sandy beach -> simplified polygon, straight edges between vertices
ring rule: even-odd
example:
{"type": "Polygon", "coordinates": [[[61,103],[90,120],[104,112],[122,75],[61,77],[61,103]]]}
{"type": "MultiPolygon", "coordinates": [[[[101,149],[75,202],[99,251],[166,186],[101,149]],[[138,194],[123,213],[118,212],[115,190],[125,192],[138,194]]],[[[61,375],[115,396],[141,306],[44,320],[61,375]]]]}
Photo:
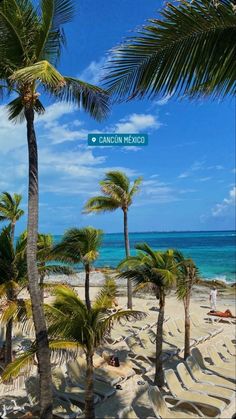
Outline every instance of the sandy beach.
{"type": "MultiPolygon", "coordinates": [[[[142,373],[142,360],[136,360],[134,364],[129,358],[128,346],[123,342],[119,342],[115,344],[107,343],[97,352],[101,354],[103,350],[107,350],[112,353],[117,354],[121,360],[129,361],[133,369],[135,367],[136,374],[125,381],[121,382],[121,389],[117,390],[114,395],[96,405],[96,418],[115,418],[119,416],[119,412],[126,407],[132,405],[136,415],[140,418],[155,417],[154,413],[151,407],[147,391],[149,385],[152,384],[152,379],[154,372],[154,364],[151,368],[149,372],[142,373]]],[[[201,285],[194,287],[191,302],[191,313],[197,314],[199,320],[201,324],[206,325],[211,329],[211,324],[207,318],[207,313],[210,309],[209,304],[209,287],[201,285]]],[[[154,296],[149,293],[141,293],[133,297],[133,309],[144,311],[147,315],[147,323],[156,321],[158,314],[158,302],[154,296]]],[[[184,311],[182,302],[177,300],[174,289],[166,298],[166,308],[165,312],[166,318],[172,319],[184,318],[184,311]]],[[[235,314],[235,288],[231,287],[218,290],[218,298],[217,309],[223,311],[229,309],[235,314]]],[[[235,340],[235,325],[221,322],[220,325],[223,329],[221,333],[198,346],[202,353],[205,354],[209,345],[216,345],[224,340],[226,335],[235,340]]],[[[70,282],[74,285],[80,283],[80,286],[75,287],[81,299],[84,299],[83,273],[74,278],[65,280],[61,276],[53,278],[53,282],[70,282]]],[[[90,292],[93,300],[104,280],[104,274],[100,272],[93,272],[91,275],[91,285],[90,292]]],[[[4,393],[9,398],[13,397],[16,398],[25,396],[24,384],[21,379],[21,383],[16,384],[13,389],[4,393]]],[[[119,307],[126,307],[126,290],[124,281],[119,281],[118,286],[118,301],[119,307]]],[[[175,368],[178,363],[183,360],[183,352],[164,362],[165,369],[171,368],[175,368]]],[[[231,418],[235,411],[235,402],[232,402],[230,406],[223,412],[222,418],[231,418]]],[[[124,334],[127,333],[127,323],[124,327],[124,334]]],[[[54,297],[48,296],[45,301],[49,301],[54,297]]],[[[27,297],[27,292],[23,292],[22,297],[27,297]]],[[[168,388],[164,388],[164,392],[168,392],[168,388]]],[[[122,326],[118,325],[119,330],[122,330],[122,326]]],[[[48,282],[52,282],[52,277],[48,282]]]]}

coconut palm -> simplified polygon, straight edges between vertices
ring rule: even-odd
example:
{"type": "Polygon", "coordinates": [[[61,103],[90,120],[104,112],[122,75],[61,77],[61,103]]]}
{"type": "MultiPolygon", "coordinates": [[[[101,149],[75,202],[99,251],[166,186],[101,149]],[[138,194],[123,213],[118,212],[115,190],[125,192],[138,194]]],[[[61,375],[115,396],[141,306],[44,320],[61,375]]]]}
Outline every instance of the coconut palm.
{"type": "Polygon", "coordinates": [[[179,299],[183,301],[184,306],[185,318],[185,332],[184,355],[185,360],[190,354],[190,304],[192,288],[197,282],[199,278],[198,275],[198,270],[195,264],[192,259],[185,259],[183,254],[180,252],[175,252],[176,260],[178,264],[178,270],[177,291],[177,295],[179,299]]]}
{"type": "Polygon", "coordinates": [[[36,331],[37,343],[37,353],[40,376],[41,417],[47,419],[52,417],[52,394],[50,388],[51,377],[50,358],[45,318],[42,305],[38,302],[39,290],[37,265],[36,261],[38,225],[38,160],[37,143],[34,122],[35,113],[42,114],[45,109],[39,97],[41,92],[47,93],[52,99],[74,103],[87,112],[94,118],[99,120],[106,116],[108,110],[107,95],[102,89],[84,82],[73,77],[64,76],[56,69],[65,41],[65,36],[62,26],[72,19],[74,12],[74,0],[42,0],[39,5],[30,0],[8,0],[0,3],[0,91],[1,95],[14,93],[15,97],[8,105],[9,119],[13,121],[26,120],[29,163],[28,215],[28,225],[27,260],[30,296],[32,301],[33,317],[36,331]]]}
{"type": "Polygon", "coordinates": [[[39,280],[41,291],[43,301],[43,296],[44,280],[46,275],[55,274],[73,275],[75,273],[73,269],[69,266],[65,264],[61,263],[61,259],[60,256],[58,261],[57,259],[57,255],[53,252],[54,248],[54,244],[52,235],[48,234],[38,234],[37,251],[37,263],[39,275],[39,280]]]}
{"type": "MultiPolygon", "coordinates": [[[[26,235],[22,234],[18,239],[15,246],[13,245],[12,238],[12,230],[10,226],[3,229],[0,235],[0,298],[4,297],[10,302],[15,301],[17,297],[17,292],[19,288],[26,284],[27,278],[27,267],[24,249],[26,246],[26,235]]],[[[6,365],[12,361],[12,336],[13,322],[11,318],[6,324],[6,331],[5,358],[6,365]]]]}
{"type": "MultiPolygon", "coordinates": [[[[104,180],[100,182],[102,195],[91,198],[88,200],[85,206],[85,212],[89,213],[92,212],[100,213],[108,211],[114,211],[119,208],[123,211],[124,225],[124,236],[126,257],[130,256],[130,250],[128,228],[128,211],[133,201],[134,197],[140,189],[140,185],[142,181],[141,177],[134,180],[132,185],[126,174],[120,171],[111,171],[106,173],[104,180]]],[[[127,281],[127,292],[128,300],[127,307],[132,309],[132,285],[131,281],[127,281]]]]}
{"type": "Polygon", "coordinates": [[[15,226],[17,221],[24,215],[24,212],[20,207],[22,196],[19,194],[14,193],[13,195],[7,192],[3,192],[0,196],[0,221],[8,221],[10,222],[11,230],[11,235],[13,242],[14,240],[15,226]]]}
{"type": "Polygon", "coordinates": [[[208,95],[214,98],[223,97],[227,95],[235,95],[235,87],[236,71],[234,63],[236,52],[236,8],[231,0],[197,0],[189,1],[181,0],[177,3],[168,2],[160,12],[160,18],[149,19],[147,24],[141,28],[136,36],[130,38],[112,51],[107,67],[107,75],[105,79],[106,85],[117,99],[147,98],[154,98],[158,95],[166,96],[171,95],[198,97],[208,95]]]}
{"type": "Polygon", "coordinates": [[[60,259],[63,261],[69,262],[74,264],[78,264],[82,263],[84,267],[85,273],[85,299],[87,308],[90,309],[91,307],[90,296],[90,273],[92,264],[95,262],[99,255],[99,249],[101,245],[103,232],[102,230],[96,229],[92,227],[86,227],[81,229],[75,228],[71,229],[66,232],[63,237],[60,243],[55,246],[52,252],[52,257],[56,256],[58,260],[60,259]]]}
{"type": "Polygon", "coordinates": [[[177,267],[175,259],[175,252],[171,249],[164,252],[155,251],[149,247],[146,243],[136,245],[136,249],[140,251],[136,256],[130,257],[120,263],[118,269],[120,270],[119,277],[131,280],[137,285],[136,290],[148,288],[152,290],[157,299],[159,299],[159,310],[157,322],[156,339],[156,350],[155,373],[154,383],[160,387],[164,386],[164,379],[162,359],[163,328],[165,308],[165,299],[167,294],[176,281],[177,275],[177,267]]]}
{"type": "MultiPolygon", "coordinates": [[[[95,352],[109,334],[115,322],[119,322],[122,319],[129,320],[133,318],[141,318],[145,315],[139,311],[118,311],[112,314],[107,314],[103,299],[99,294],[90,309],[82,302],[75,291],[71,287],[60,285],[54,289],[56,298],[53,304],[45,306],[49,326],[48,331],[50,339],[50,347],[54,350],[62,350],[66,351],[74,349],[76,351],[81,348],[85,353],[87,365],[86,380],[85,407],[85,419],[95,419],[93,396],[93,357],[95,352]]],[[[35,349],[33,344],[31,349],[6,368],[2,375],[2,379],[5,380],[17,376],[19,373],[29,362],[34,360],[35,349]]]]}

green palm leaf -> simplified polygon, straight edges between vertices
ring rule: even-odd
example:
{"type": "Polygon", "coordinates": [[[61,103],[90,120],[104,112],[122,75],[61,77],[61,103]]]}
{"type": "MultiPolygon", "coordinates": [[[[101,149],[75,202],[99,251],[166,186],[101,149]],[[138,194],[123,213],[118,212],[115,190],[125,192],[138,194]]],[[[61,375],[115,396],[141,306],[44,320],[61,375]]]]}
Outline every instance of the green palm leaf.
{"type": "Polygon", "coordinates": [[[160,13],[160,19],[150,19],[148,24],[138,32],[137,36],[127,40],[124,44],[114,49],[107,66],[107,73],[105,80],[108,90],[112,92],[117,99],[143,98],[145,96],[152,98],[158,95],[188,95],[195,97],[209,95],[213,98],[222,97],[235,94],[235,86],[236,72],[234,62],[236,54],[236,16],[235,9],[230,0],[221,0],[217,2],[205,0],[195,0],[192,2],[180,1],[178,5],[168,3],[160,13]]]}

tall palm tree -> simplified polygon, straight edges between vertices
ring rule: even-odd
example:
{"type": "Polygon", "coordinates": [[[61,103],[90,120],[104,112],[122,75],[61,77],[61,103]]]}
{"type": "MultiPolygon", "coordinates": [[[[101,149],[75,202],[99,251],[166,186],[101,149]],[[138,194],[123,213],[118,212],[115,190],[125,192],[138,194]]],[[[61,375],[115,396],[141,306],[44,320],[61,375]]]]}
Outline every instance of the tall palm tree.
{"type": "Polygon", "coordinates": [[[118,269],[120,270],[119,277],[128,279],[133,281],[137,286],[136,290],[141,289],[148,288],[152,290],[159,301],[159,310],[157,322],[156,339],[156,350],[155,373],[154,383],[160,387],[164,386],[164,377],[162,361],[163,328],[165,308],[165,301],[166,295],[177,279],[177,268],[174,255],[176,253],[171,249],[164,252],[155,251],[149,247],[146,243],[136,245],[136,249],[140,251],[136,256],[130,257],[120,263],[118,269]]]}
{"type": "Polygon", "coordinates": [[[65,36],[62,26],[72,19],[74,12],[74,0],[42,0],[39,6],[30,0],[8,0],[0,3],[0,93],[5,94],[13,93],[17,96],[8,104],[9,120],[26,120],[29,167],[28,214],[28,225],[27,260],[30,296],[32,301],[33,318],[36,331],[38,364],[40,375],[40,382],[41,418],[47,419],[52,417],[52,396],[50,383],[51,379],[50,356],[45,318],[42,305],[38,299],[39,293],[37,262],[38,206],[38,160],[37,143],[34,122],[35,113],[40,114],[44,113],[44,107],[39,98],[41,92],[46,93],[54,99],[75,103],[86,111],[94,118],[99,120],[106,116],[108,110],[107,95],[103,90],[75,78],[64,76],[56,69],[65,41],[65,36]]]}
{"type": "MultiPolygon", "coordinates": [[[[27,280],[27,267],[24,249],[26,246],[26,237],[24,232],[18,239],[14,247],[11,236],[12,232],[10,226],[3,229],[0,235],[0,298],[6,297],[9,302],[15,301],[17,297],[17,291],[19,287],[25,285],[27,280]]],[[[5,359],[5,364],[12,362],[12,338],[13,322],[10,318],[6,324],[5,359]]]]}
{"type": "Polygon", "coordinates": [[[235,87],[236,71],[234,63],[236,54],[236,8],[231,0],[197,0],[189,1],[181,0],[177,4],[169,1],[160,12],[160,18],[149,19],[147,24],[138,31],[137,35],[130,38],[122,44],[114,49],[107,66],[107,74],[105,78],[106,85],[113,94],[119,99],[145,98],[144,97],[154,98],[158,95],[189,95],[193,97],[205,96],[209,95],[213,98],[224,97],[228,95],[235,95],[235,87]]]}
{"type": "MultiPolygon", "coordinates": [[[[111,171],[106,173],[105,178],[100,183],[101,191],[103,195],[97,196],[89,199],[85,206],[85,213],[93,212],[100,213],[108,211],[114,211],[119,208],[123,211],[124,225],[124,236],[126,257],[130,257],[130,250],[128,228],[128,211],[133,201],[134,197],[140,189],[140,185],[142,181],[141,177],[134,180],[133,184],[131,184],[129,179],[126,174],[120,171],[111,171]]],[[[132,309],[132,285],[131,281],[127,281],[127,294],[128,300],[127,307],[132,309]]]]}
{"type": "Polygon", "coordinates": [[[3,192],[0,196],[0,221],[8,221],[10,222],[11,230],[11,235],[13,242],[14,240],[15,226],[17,221],[24,215],[24,212],[20,207],[22,196],[19,194],[14,193],[13,195],[7,192],[3,192]]]}
{"type": "Polygon", "coordinates": [[[92,227],[87,227],[79,229],[74,228],[67,231],[64,235],[60,243],[55,246],[52,252],[52,257],[56,256],[58,260],[60,260],[75,264],[83,264],[85,271],[85,299],[88,310],[91,308],[90,293],[90,273],[92,265],[98,257],[99,253],[99,249],[101,245],[103,232],[102,230],[96,229],[92,227]]]}
{"type": "MultiPolygon", "coordinates": [[[[122,319],[142,318],[145,315],[139,311],[122,310],[112,314],[108,314],[104,305],[104,301],[99,294],[90,309],[82,302],[75,291],[71,287],[60,285],[54,289],[56,298],[53,304],[45,306],[49,325],[48,329],[50,340],[50,347],[54,350],[77,350],[81,348],[85,353],[87,365],[86,378],[85,405],[85,419],[95,419],[93,387],[93,357],[95,352],[109,334],[115,323],[122,319]]],[[[21,356],[6,368],[2,375],[2,379],[5,380],[17,376],[29,361],[33,361],[35,352],[33,345],[29,352],[21,356]]]]}
{"type": "Polygon", "coordinates": [[[185,332],[184,355],[185,360],[190,354],[190,336],[191,332],[190,327],[191,329],[190,322],[190,306],[191,294],[193,286],[197,283],[199,278],[198,274],[198,270],[195,264],[192,259],[185,259],[184,255],[180,252],[175,252],[176,262],[177,260],[178,266],[177,295],[179,299],[183,301],[185,316],[185,332]]]}

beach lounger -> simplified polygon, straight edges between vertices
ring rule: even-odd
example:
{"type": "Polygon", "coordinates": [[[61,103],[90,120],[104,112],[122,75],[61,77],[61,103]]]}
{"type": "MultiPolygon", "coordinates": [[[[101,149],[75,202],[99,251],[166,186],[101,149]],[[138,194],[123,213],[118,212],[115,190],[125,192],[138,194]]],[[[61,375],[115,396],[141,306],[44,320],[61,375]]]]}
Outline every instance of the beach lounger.
{"type": "Polygon", "coordinates": [[[235,384],[228,380],[224,378],[220,377],[215,374],[205,370],[202,370],[196,359],[192,356],[190,356],[186,359],[186,363],[193,377],[196,381],[201,383],[203,382],[207,383],[211,383],[221,387],[228,388],[232,390],[235,390],[235,384]]]}
{"type": "Polygon", "coordinates": [[[226,404],[230,404],[232,400],[233,400],[235,396],[235,392],[226,388],[219,387],[215,385],[211,384],[203,383],[198,383],[193,380],[184,363],[179,363],[177,366],[177,370],[178,374],[180,377],[185,388],[192,391],[197,391],[217,398],[223,400],[226,404]]]}
{"type": "Polygon", "coordinates": [[[226,379],[231,380],[235,382],[235,375],[233,370],[231,371],[228,369],[214,365],[206,365],[206,364],[202,355],[198,348],[193,348],[191,352],[193,357],[194,357],[202,369],[205,370],[212,372],[226,379]]]}
{"type": "Polygon", "coordinates": [[[200,410],[208,416],[216,417],[225,409],[226,405],[223,401],[207,395],[194,391],[185,390],[181,385],[175,373],[172,369],[164,370],[166,382],[169,389],[172,394],[172,396],[181,400],[185,400],[197,405],[200,410]],[[207,414],[205,409],[205,408],[207,408],[207,414]]]}
{"type": "MultiPolygon", "coordinates": [[[[143,331],[139,333],[137,338],[139,339],[142,347],[146,350],[150,349],[154,352],[156,352],[156,345],[155,340],[156,342],[156,335],[153,331],[151,336],[147,331],[145,332],[143,331]]],[[[163,359],[166,359],[177,354],[179,350],[175,347],[166,342],[163,342],[162,346],[163,354],[163,359]]]]}
{"type": "Polygon", "coordinates": [[[210,328],[207,326],[201,323],[198,318],[195,314],[191,314],[190,317],[192,323],[201,333],[206,334],[210,334],[212,337],[215,336],[223,331],[223,327],[215,327],[212,323],[210,328]]]}
{"type": "MultiPolygon", "coordinates": [[[[195,417],[206,417],[193,403],[175,399],[175,403],[173,407],[169,408],[167,404],[158,387],[150,386],[148,392],[149,397],[152,407],[155,414],[156,418],[173,419],[177,418],[182,419],[195,417]],[[190,411],[192,410],[196,411],[197,415],[195,415],[190,411]],[[189,406],[190,410],[186,412],[187,406],[189,406]],[[177,410],[178,406],[180,410],[177,410]]],[[[166,397],[170,400],[170,396],[166,397]]]]}
{"type": "Polygon", "coordinates": [[[139,358],[145,359],[148,363],[150,363],[150,359],[155,359],[155,350],[153,349],[144,349],[141,345],[141,343],[137,341],[137,338],[133,337],[129,337],[126,339],[126,343],[130,351],[134,357],[134,359],[139,358]]]}
{"type": "MultiPolygon", "coordinates": [[[[60,398],[64,398],[64,394],[72,403],[78,403],[84,405],[85,403],[85,390],[79,387],[73,386],[69,386],[67,383],[66,378],[63,373],[61,368],[59,367],[58,367],[52,370],[52,380],[54,387],[54,391],[60,398]]],[[[94,398],[94,403],[97,403],[100,399],[95,393],[94,398]]]]}
{"type": "MultiPolygon", "coordinates": [[[[97,354],[94,358],[94,374],[96,379],[107,382],[112,385],[114,385],[121,381],[123,381],[135,375],[135,371],[132,368],[132,364],[128,361],[119,361],[121,366],[117,367],[109,365],[106,360],[102,357],[97,354]]],[[[77,357],[77,361],[81,369],[85,371],[86,366],[85,359],[81,357],[77,357]]]]}
{"type": "Polygon", "coordinates": [[[220,368],[220,369],[222,368],[228,370],[230,373],[232,370],[232,376],[233,380],[235,378],[236,380],[236,372],[235,374],[236,368],[235,369],[236,365],[235,359],[231,359],[233,360],[231,362],[227,361],[227,362],[222,359],[214,346],[209,346],[207,349],[211,359],[213,361],[214,365],[220,368]]]}
{"type": "Polygon", "coordinates": [[[224,343],[228,351],[232,356],[236,356],[236,346],[232,343],[231,339],[227,336],[224,336],[224,343]]]}
{"type": "MultiPolygon", "coordinates": [[[[198,342],[198,343],[202,342],[206,340],[211,336],[210,333],[203,333],[200,331],[192,324],[191,327],[191,334],[192,338],[198,342]]],[[[185,333],[185,327],[184,320],[182,319],[176,319],[175,322],[178,329],[180,333],[185,333]]]]}
{"type": "MultiPolygon", "coordinates": [[[[72,384],[76,386],[80,387],[84,389],[86,388],[86,378],[85,373],[81,373],[81,369],[76,361],[72,361],[67,363],[67,370],[68,376],[71,381],[72,384]]],[[[94,379],[94,393],[102,397],[106,398],[110,396],[115,393],[116,390],[110,385],[107,383],[94,379]]]]}
{"type": "Polygon", "coordinates": [[[130,407],[127,407],[122,410],[118,413],[118,418],[121,419],[138,419],[138,417],[135,412],[133,408],[129,406],[130,407]]]}
{"type": "Polygon", "coordinates": [[[225,342],[221,341],[222,342],[217,343],[217,349],[219,354],[223,357],[224,361],[232,363],[235,363],[236,360],[234,355],[233,355],[228,351],[226,345],[225,347],[225,342]]]}
{"type": "MultiPolygon", "coordinates": [[[[71,418],[72,419],[77,417],[77,415],[82,413],[81,409],[77,406],[73,405],[68,398],[64,395],[63,399],[55,395],[55,392],[53,395],[53,414],[59,418],[67,419],[71,418]]],[[[27,394],[29,402],[33,409],[36,409],[39,404],[39,381],[38,377],[29,377],[25,382],[25,387],[27,394]]]]}

